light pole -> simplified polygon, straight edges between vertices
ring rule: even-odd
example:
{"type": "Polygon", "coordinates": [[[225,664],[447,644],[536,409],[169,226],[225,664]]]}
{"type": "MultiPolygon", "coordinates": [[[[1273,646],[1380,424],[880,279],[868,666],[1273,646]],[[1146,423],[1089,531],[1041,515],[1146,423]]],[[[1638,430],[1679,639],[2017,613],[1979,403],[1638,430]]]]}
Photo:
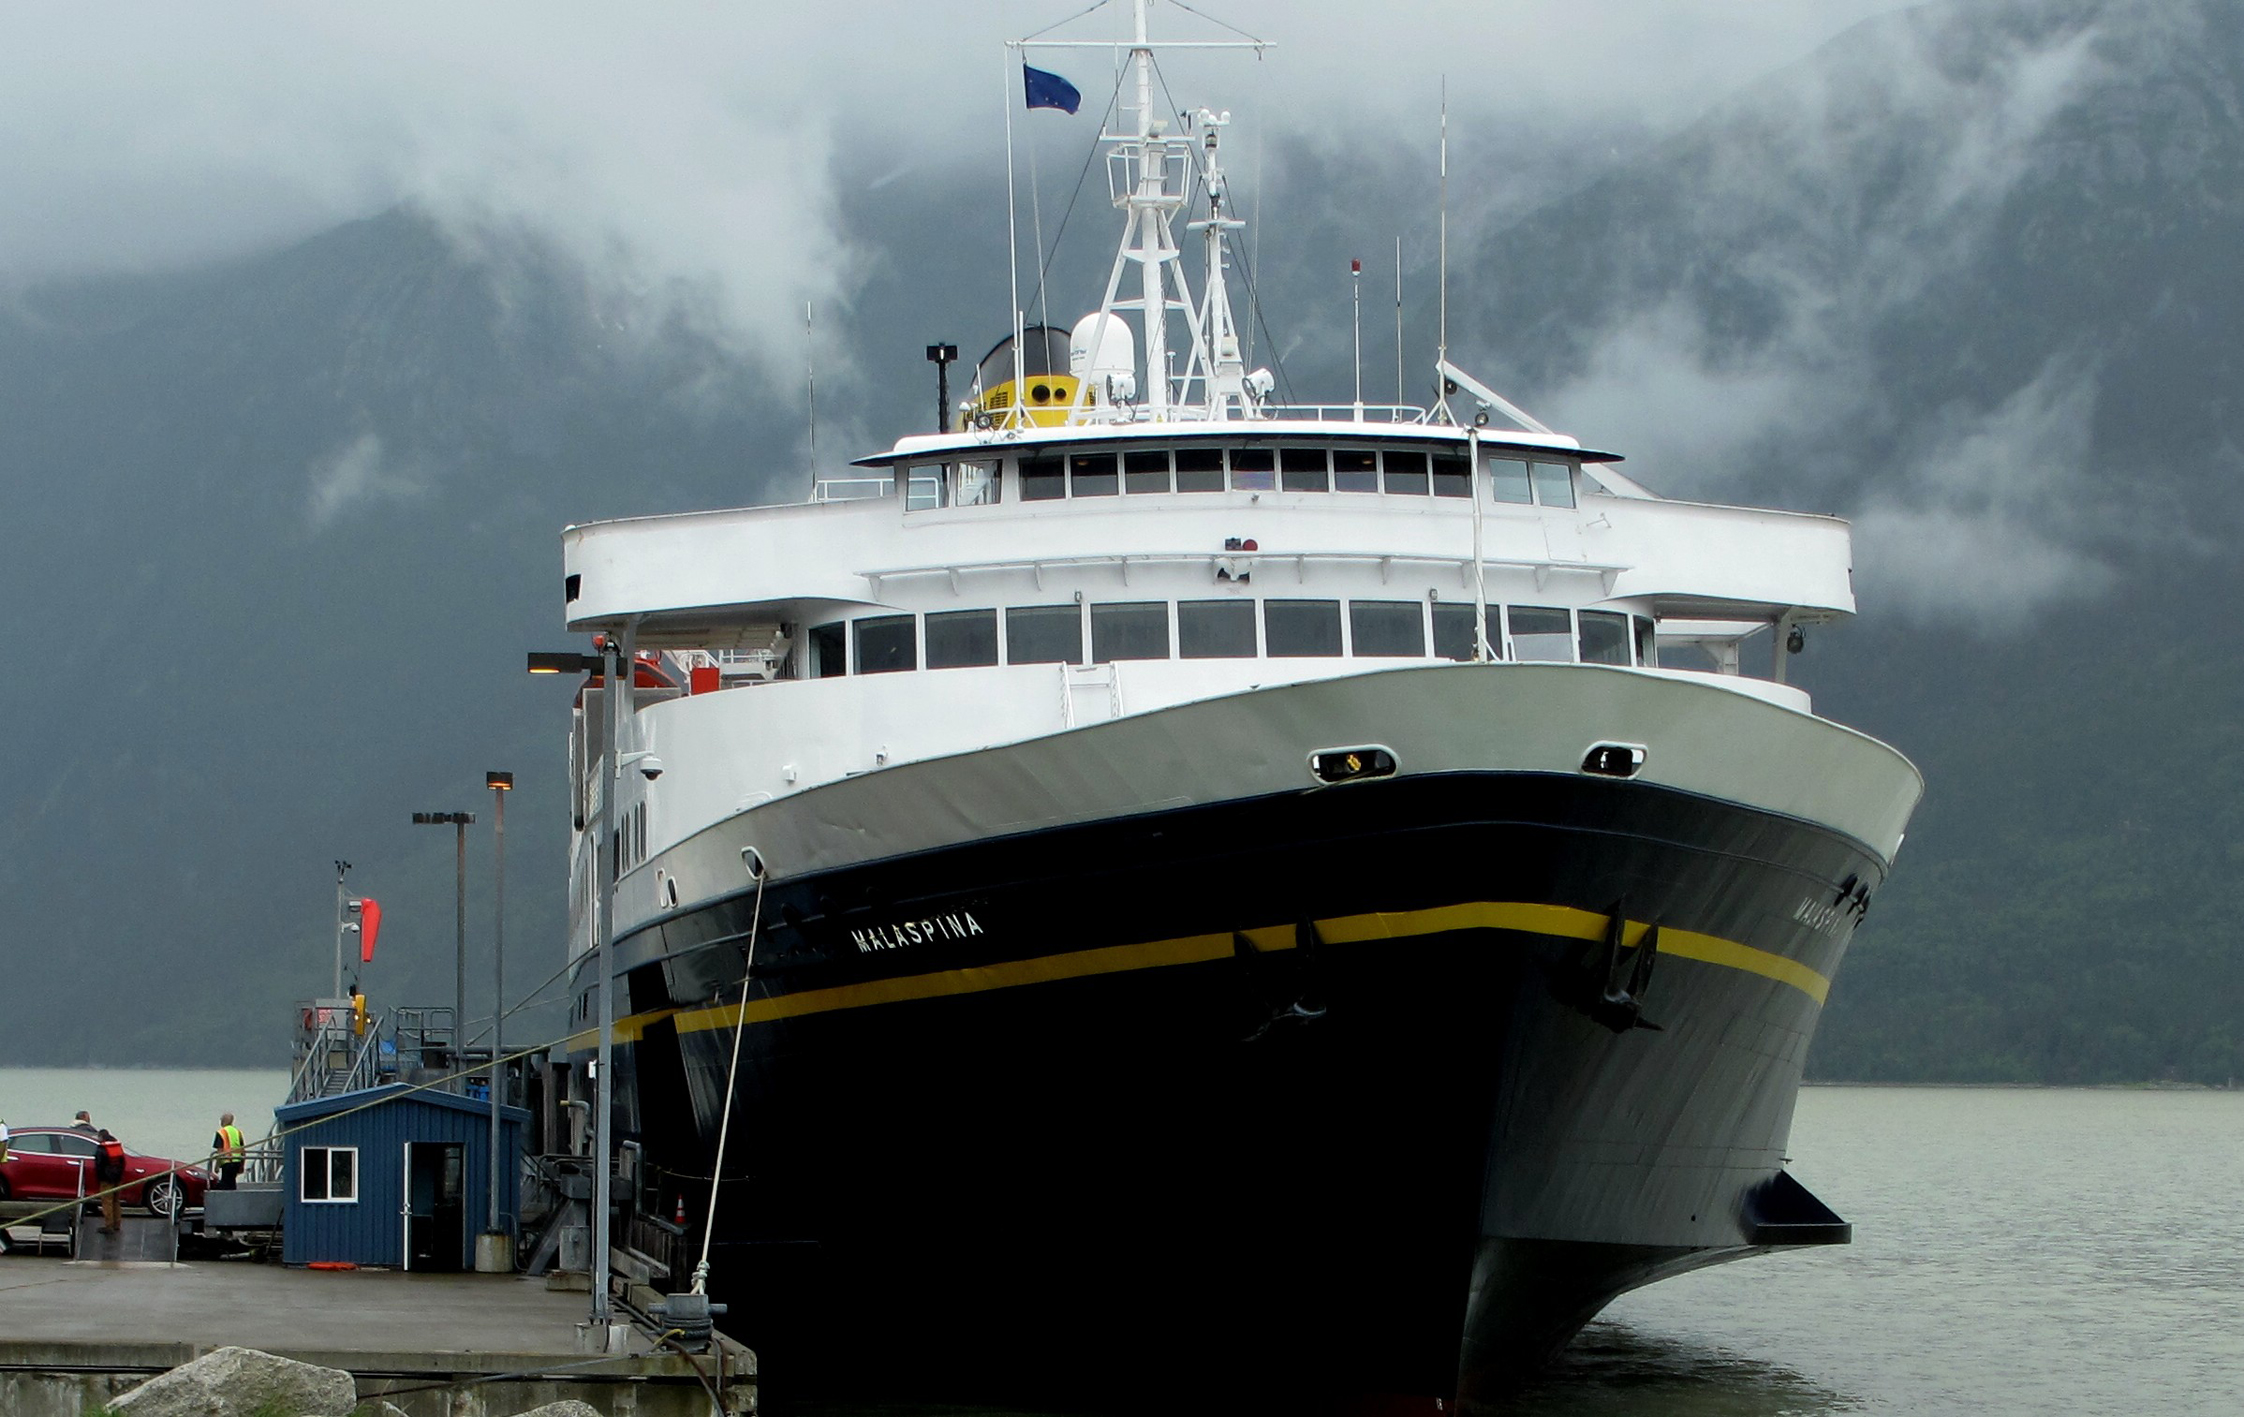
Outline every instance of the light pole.
{"type": "MultiPolygon", "coordinates": [[[[412,813],[414,824],[450,824],[456,826],[456,921],[455,1012],[453,1024],[453,1071],[456,1077],[461,1076],[460,1058],[466,1042],[465,887],[466,870],[465,828],[476,820],[474,814],[462,812],[412,813]]],[[[454,1090],[464,1089],[464,1081],[457,1081],[454,1090]]]]}
{"type": "MultiPolygon", "coordinates": [[[[608,865],[607,840],[613,833],[612,808],[619,785],[620,695],[607,691],[605,746],[598,826],[592,842],[591,865],[598,882],[592,956],[599,999],[599,1027],[595,1082],[595,1141],[591,1325],[605,1334],[611,1319],[607,1275],[610,1264],[609,1215],[611,1200],[610,1156],[612,1099],[611,1063],[613,1026],[610,953],[613,941],[614,879],[608,865]]],[[[604,690],[610,691],[621,682],[622,660],[618,638],[607,636],[600,655],[531,652],[528,657],[528,671],[533,674],[590,673],[601,674],[604,690]]]]}
{"type": "MultiPolygon", "coordinates": [[[[504,1011],[503,972],[504,925],[504,803],[513,786],[513,773],[504,771],[486,772],[486,785],[493,794],[495,818],[495,886],[494,1007],[490,1081],[490,1147],[487,1231],[493,1251],[502,1248],[500,1191],[503,1154],[501,1143],[501,1115],[504,1060],[502,1027],[504,1011]]],[[[511,1254],[503,1268],[512,1270],[511,1254]]]]}
{"type": "Polygon", "coordinates": [[[353,864],[338,858],[334,863],[336,867],[336,932],[333,988],[329,998],[340,998],[342,994],[344,939],[347,927],[347,901],[345,889],[345,878],[353,864]]]}

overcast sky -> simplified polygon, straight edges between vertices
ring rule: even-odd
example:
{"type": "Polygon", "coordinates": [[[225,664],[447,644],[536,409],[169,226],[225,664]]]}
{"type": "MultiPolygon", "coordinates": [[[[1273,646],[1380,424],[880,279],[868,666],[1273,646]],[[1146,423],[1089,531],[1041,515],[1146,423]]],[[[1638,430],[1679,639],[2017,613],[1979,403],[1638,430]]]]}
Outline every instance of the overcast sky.
{"type": "MultiPolygon", "coordinates": [[[[1,20],[0,277],[17,284],[57,274],[174,268],[267,247],[409,200],[461,237],[530,232],[575,255],[611,293],[689,307],[713,335],[750,357],[796,327],[805,298],[846,299],[879,233],[842,229],[835,174],[978,165],[1002,184],[1004,41],[1033,33],[1102,40],[1127,33],[1128,0],[1085,13],[1078,3],[858,4],[840,24],[831,9],[703,3],[282,5],[206,0],[193,5],[11,6],[1,20]]],[[[1277,135],[1431,143],[1445,79],[1458,143],[1535,143],[1674,126],[1757,74],[1796,58],[1887,0],[1536,0],[1368,7],[1324,1],[1212,0],[1191,10],[1156,0],[1156,36],[1228,37],[1207,15],[1278,44],[1266,60],[1172,58],[1169,69],[1187,102],[1216,101],[1240,112],[1242,140],[1259,114],[1277,135]]],[[[1112,88],[1108,59],[1090,53],[1045,55],[1046,66],[1075,77],[1092,107],[1112,88]]]]}

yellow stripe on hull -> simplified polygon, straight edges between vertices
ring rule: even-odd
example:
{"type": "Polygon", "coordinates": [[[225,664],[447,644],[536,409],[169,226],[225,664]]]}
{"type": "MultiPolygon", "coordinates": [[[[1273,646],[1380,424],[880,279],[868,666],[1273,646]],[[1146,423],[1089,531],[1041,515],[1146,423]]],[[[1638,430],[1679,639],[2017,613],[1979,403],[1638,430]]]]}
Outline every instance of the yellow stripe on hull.
{"type": "MultiPolygon", "coordinates": [[[[1226,932],[1094,949],[805,991],[748,1002],[744,1021],[758,1023],[845,1009],[952,996],[1143,969],[1218,961],[1234,955],[1233,937],[1226,932]]],[[[1320,940],[1333,945],[1408,939],[1472,929],[1496,929],[1576,940],[1602,940],[1611,917],[1569,907],[1532,903],[1472,902],[1420,910],[1361,914],[1315,921],[1320,940]]],[[[1756,974],[1798,989],[1820,1005],[1828,1000],[1829,978],[1786,956],[1710,935],[1662,926],[1658,953],[1756,974]]],[[[670,1008],[633,1015],[615,1023],[617,1042],[637,1042],[649,1025],[674,1016],[679,1033],[727,1028],[744,1017],[739,1005],[688,1009],[670,1008]]],[[[1296,948],[1293,926],[1271,926],[1242,931],[1261,952],[1296,948]]],[[[1627,921],[1623,931],[1624,948],[1638,947],[1650,922],[1627,921]]],[[[573,1034],[563,1045],[568,1052],[596,1047],[596,1030],[573,1034]]]]}

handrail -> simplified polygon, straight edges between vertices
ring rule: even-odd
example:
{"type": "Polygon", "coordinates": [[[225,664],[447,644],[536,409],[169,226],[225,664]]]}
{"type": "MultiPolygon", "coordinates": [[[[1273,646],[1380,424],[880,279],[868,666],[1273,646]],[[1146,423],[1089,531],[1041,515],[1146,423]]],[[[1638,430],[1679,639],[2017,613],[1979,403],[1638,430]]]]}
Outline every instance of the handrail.
{"type": "MultiPolygon", "coordinates": [[[[1002,572],[1116,565],[1222,564],[1247,571],[1292,562],[1458,566],[1469,575],[1473,557],[1409,552],[1344,552],[1340,551],[1232,552],[1111,553],[906,567],[859,571],[877,597],[884,579],[980,572],[1002,572]]],[[[1495,568],[1594,573],[1610,578],[1630,568],[1624,565],[1586,561],[1482,557],[1482,565],[1495,568]]]]}

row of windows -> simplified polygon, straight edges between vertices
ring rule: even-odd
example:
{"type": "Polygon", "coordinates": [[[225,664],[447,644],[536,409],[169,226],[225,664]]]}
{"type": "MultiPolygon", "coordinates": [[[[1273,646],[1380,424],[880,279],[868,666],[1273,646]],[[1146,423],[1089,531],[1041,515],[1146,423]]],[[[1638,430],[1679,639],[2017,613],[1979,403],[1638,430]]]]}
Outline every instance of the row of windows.
{"type": "MultiPolygon", "coordinates": [[[[1291,599],[1225,600],[1047,605],[873,616],[818,625],[807,631],[806,678],[1008,664],[1099,663],[1134,660],[1319,657],[1475,658],[1475,607],[1447,602],[1291,599]]],[[[1652,620],[1616,612],[1518,605],[1488,607],[1486,634],[1492,656],[1530,661],[1631,665],[1656,663],[1652,620]]]]}
{"type": "MultiPolygon", "coordinates": [[[[916,466],[907,470],[910,486],[941,486],[951,505],[992,505],[1001,501],[1007,467],[1016,475],[1021,502],[1138,494],[1238,491],[1349,492],[1464,498],[1472,496],[1469,458],[1461,454],[1413,449],[1190,446],[1023,456],[1016,460],[981,460],[916,466]]],[[[1577,505],[1572,464],[1491,454],[1483,461],[1491,501],[1501,504],[1570,507],[1577,505]]]]}

